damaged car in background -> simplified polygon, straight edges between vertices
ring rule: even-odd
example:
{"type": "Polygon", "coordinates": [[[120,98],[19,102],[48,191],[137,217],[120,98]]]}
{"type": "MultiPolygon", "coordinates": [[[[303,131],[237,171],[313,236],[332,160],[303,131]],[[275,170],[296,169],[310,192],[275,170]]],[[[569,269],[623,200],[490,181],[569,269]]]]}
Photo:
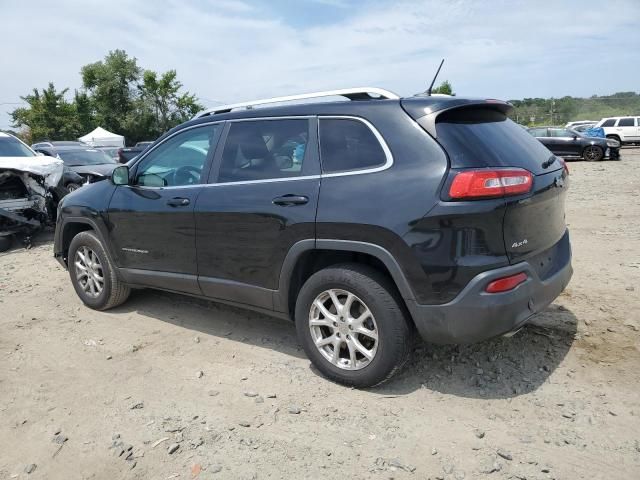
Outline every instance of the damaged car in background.
{"type": "Polygon", "coordinates": [[[38,155],[30,148],[14,136],[0,132],[0,252],[9,249],[15,236],[22,236],[25,246],[29,247],[33,235],[47,226],[55,224],[57,205],[66,192],[60,185],[63,174],[63,163],[60,159],[38,155]]]}
{"type": "Polygon", "coordinates": [[[42,143],[34,145],[35,151],[44,155],[61,159],[64,163],[64,170],[62,184],[68,192],[74,191],[84,185],[104,180],[109,178],[113,170],[118,164],[114,158],[103,151],[93,147],[77,142],[51,142],[46,145],[42,143]]]}

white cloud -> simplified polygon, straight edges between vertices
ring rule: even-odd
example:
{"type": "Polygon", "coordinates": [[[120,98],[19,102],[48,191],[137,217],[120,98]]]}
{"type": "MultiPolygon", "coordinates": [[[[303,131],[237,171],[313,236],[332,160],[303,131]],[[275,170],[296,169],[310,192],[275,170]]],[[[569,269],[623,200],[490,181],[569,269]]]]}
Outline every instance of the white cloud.
{"type": "MultiPolygon", "coordinates": [[[[459,94],[505,98],[602,94],[637,89],[640,72],[640,31],[637,27],[640,5],[636,0],[565,2],[408,1],[381,3],[355,9],[338,0],[345,17],[339,22],[302,26],[288,18],[286,10],[273,11],[261,4],[237,0],[180,1],[160,0],[152,3],[123,0],[102,1],[36,0],[3,5],[0,43],[3,47],[0,81],[0,102],[15,102],[34,87],[43,87],[51,80],[59,87],[80,87],[80,66],[103,58],[107,51],[120,47],[138,59],[140,66],[163,71],[175,67],[186,88],[205,99],[233,102],[258,97],[356,85],[378,85],[406,95],[425,89],[442,57],[447,59],[440,77],[449,79],[459,94]]],[[[0,106],[0,128],[10,124],[5,112],[14,106],[0,106]]]]}

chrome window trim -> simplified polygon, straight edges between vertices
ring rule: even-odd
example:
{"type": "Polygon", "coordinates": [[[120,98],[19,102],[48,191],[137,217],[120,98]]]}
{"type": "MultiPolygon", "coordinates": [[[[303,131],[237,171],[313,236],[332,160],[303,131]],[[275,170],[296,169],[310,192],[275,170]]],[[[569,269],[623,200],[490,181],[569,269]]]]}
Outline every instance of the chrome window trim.
{"type": "MultiPolygon", "coordinates": [[[[319,122],[323,119],[347,119],[359,121],[365,124],[373,133],[385,153],[386,161],[383,165],[371,168],[331,173],[322,173],[318,175],[291,177],[284,177],[256,180],[218,183],[209,183],[180,186],[152,187],[148,186],[128,186],[131,187],[158,190],[161,189],[179,189],[201,187],[214,187],[232,185],[244,185],[293,181],[302,180],[309,180],[376,173],[389,169],[394,163],[393,156],[384,138],[376,128],[367,120],[361,117],[345,115],[305,115],[303,116],[286,116],[256,117],[225,120],[229,123],[249,121],[291,119],[310,119],[317,117],[319,122]]],[[[166,138],[163,143],[173,136],[189,129],[212,124],[226,122],[218,120],[199,124],[181,130],[166,138]]]]}

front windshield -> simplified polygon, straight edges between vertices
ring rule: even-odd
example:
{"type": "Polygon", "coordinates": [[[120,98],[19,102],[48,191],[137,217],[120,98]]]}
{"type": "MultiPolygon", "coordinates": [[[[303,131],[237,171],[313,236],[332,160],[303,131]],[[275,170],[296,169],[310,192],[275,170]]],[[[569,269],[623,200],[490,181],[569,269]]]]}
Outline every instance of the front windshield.
{"type": "Polygon", "coordinates": [[[12,137],[6,137],[2,136],[4,137],[0,137],[0,157],[33,157],[37,155],[25,145],[18,140],[12,137]]]}
{"type": "Polygon", "coordinates": [[[102,164],[112,164],[117,163],[110,156],[101,151],[92,149],[76,149],[72,150],[59,150],[58,154],[66,166],[72,166],[93,165],[102,164]]]}

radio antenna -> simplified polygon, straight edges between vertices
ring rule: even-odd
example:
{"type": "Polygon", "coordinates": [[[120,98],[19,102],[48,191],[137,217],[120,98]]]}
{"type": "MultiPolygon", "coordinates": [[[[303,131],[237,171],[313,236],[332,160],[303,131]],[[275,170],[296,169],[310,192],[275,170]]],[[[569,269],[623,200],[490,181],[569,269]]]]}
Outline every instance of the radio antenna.
{"type": "Polygon", "coordinates": [[[428,96],[431,96],[433,87],[440,71],[445,59],[443,58],[439,66],[427,91],[426,92],[428,96]]]}

